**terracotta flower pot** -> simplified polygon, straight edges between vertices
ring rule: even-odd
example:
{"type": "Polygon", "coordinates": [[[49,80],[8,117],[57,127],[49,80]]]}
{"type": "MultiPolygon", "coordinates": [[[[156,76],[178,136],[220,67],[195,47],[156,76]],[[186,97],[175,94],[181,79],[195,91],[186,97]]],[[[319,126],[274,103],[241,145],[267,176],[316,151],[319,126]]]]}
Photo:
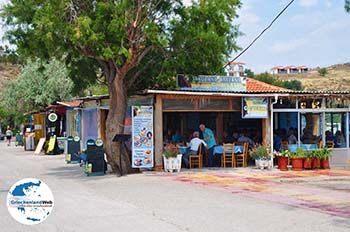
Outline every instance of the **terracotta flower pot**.
{"type": "Polygon", "coordinates": [[[288,162],[288,157],[279,157],[278,160],[278,168],[282,171],[288,171],[288,166],[287,168],[288,162]]]}
{"type": "Polygon", "coordinates": [[[321,162],[321,168],[324,169],[329,169],[330,167],[329,163],[329,159],[327,158],[325,159],[323,159],[319,162],[321,162]]]}
{"type": "Polygon", "coordinates": [[[310,158],[305,158],[304,161],[304,169],[311,169],[312,167],[312,159],[310,158]]]}
{"type": "Polygon", "coordinates": [[[292,161],[292,169],[295,171],[299,171],[303,170],[303,159],[301,158],[293,158],[292,161]]]}
{"type": "Polygon", "coordinates": [[[312,158],[312,169],[319,169],[320,167],[320,159],[318,158],[312,158]]]}

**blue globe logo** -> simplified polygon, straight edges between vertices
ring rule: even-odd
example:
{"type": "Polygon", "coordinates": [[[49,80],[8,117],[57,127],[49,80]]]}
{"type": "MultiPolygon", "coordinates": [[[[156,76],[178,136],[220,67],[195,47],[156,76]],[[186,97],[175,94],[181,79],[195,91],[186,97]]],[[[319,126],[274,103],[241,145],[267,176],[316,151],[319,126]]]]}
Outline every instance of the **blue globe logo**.
{"type": "Polygon", "coordinates": [[[28,225],[33,225],[38,224],[42,222],[51,214],[54,204],[54,200],[53,195],[49,187],[45,183],[40,180],[32,178],[27,178],[19,181],[14,184],[9,191],[7,197],[7,204],[8,210],[12,217],[17,221],[23,224],[28,225]]]}

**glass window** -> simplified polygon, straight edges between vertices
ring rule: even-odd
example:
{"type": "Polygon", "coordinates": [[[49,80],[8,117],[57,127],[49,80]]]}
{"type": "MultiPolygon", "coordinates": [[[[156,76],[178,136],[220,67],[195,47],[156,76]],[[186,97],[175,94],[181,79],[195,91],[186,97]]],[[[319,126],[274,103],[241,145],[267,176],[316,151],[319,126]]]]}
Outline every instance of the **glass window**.
{"type": "Polygon", "coordinates": [[[276,109],[295,109],[296,107],[296,99],[280,98],[279,98],[278,102],[272,106],[276,109]]]}
{"type": "Polygon", "coordinates": [[[322,108],[322,99],[302,99],[300,100],[299,101],[299,108],[302,109],[318,109],[322,108]]]}
{"type": "Polygon", "coordinates": [[[301,113],[300,115],[301,119],[300,124],[301,122],[300,139],[302,144],[314,144],[318,146],[321,144],[322,139],[323,135],[322,120],[322,114],[320,113],[301,113]]]}
{"type": "Polygon", "coordinates": [[[345,99],[337,98],[326,98],[326,107],[329,108],[349,108],[349,104],[350,104],[349,100],[345,99]]]}
{"type": "Polygon", "coordinates": [[[187,99],[163,99],[163,110],[193,110],[195,105],[195,101],[197,100],[187,99]]]}
{"type": "Polygon", "coordinates": [[[230,106],[230,104],[229,100],[225,99],[202,99],[204,100],[199,100],[199,109],[204,110],[208,109],[213,110],[228,110],[230,106]]]}
{"type": "Polygon", "coordinates": [[[325,137],[326,145],[329,147],[341,148],[345,148],[346,146],[346,113],[326,113],[325,116],[325,137]]]}
{"type": "Polygon", "coordinates": [[[296,144],[298,143],[298,113],[296,112],[283,112],[279,113],[274,113],[274,150],[279,151],[282,149],[287,150],[289,145],[296,144]]]}

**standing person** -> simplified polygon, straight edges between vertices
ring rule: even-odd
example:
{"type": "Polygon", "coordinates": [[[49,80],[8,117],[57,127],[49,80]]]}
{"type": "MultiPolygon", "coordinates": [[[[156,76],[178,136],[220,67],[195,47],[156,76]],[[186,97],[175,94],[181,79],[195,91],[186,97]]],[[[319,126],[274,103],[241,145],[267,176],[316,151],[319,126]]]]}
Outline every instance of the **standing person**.
{"type": "Polygon", "coordinates": [[[13,134],[13,133],[9,126],[8,126],[5,135],[6,133],[6,138],[8,145],[9,147],[11,142],[11,141],[13,134]]]}
{"type": "Polygon", "coordinates": [[[214,148],[217,145],[216,142],[214,134],[212,130],[208,128],[206,128],[204,124],[200,124],[200,126],[199,127],[202,132],[204,141],[207,143],[208,151],[209,149],[208,165],[209,167],[213,167],[214,157],[213,158],[214,148]]]}
{"type": "Polygon", "coordinates": [[[184,165],[187,169],[189,166],[189,156],[192,155],[198,155],[198,150],[200,145],[201,147],[202,143],[204,146],[208,146],[207,145],[204,140],[200,139],[199,136],[199,132],[197,131],[193,133],[193,137],[190,142],[190,151],[186,154],[183,155],[183,159],[184,165]]]}

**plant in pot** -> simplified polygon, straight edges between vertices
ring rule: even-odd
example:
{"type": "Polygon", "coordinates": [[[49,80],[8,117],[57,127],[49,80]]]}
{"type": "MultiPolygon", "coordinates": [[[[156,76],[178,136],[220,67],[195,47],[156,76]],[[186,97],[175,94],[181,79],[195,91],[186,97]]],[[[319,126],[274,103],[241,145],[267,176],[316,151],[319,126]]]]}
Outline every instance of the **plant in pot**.
{"type": "Polygon", "coordinates": [[[299,171],[303,170],[303,160],[305,156],[305,152],[302,148],[298,148],[296,151],[296,152],[291,153],[290,157],[292,164],[292,169],[295,171],[299,171]]]}
{"type": "Polygon", "coordinates": [[[315,149],[317,150],[313,150],[312,153],[312,169],[319,169],[320,167],[320,159],[322,156],[322,149],[315,149]]]}
{"type": "Polygon", "coordinates": [[[329,169],[330,167],[329,162],[329,158],[331,155],[332,150],[328,148],[324,147],[326,148],[320,149],[320,154],[321,152],[320,157],[320,165],[322,169],[329,169]]]}
{"type": "Polygon", "coordinates": [[[312,164],[313,152],[311,151],[305,151],[305,157],[303,167],[304,165],[304,169],[310,169],[312,168],[312,164]]]}
{"type": "Polygon", "coordinates": [[[172,172],[175,170],[180,173],[181,167],[182,154],[179,154],[178,148],[176,145],[172,144],[168,144],[165,148],[163,154],[164,166],[164,170],[167,172],[172,172]]]}
{"type": "Polygon", "coordinates": [[[276,152],[275,155],[277,157],[278,167],[281,171],[288,171],[288,163],[290,155],[291,152],[288,150],[283,150],[280,152],[276,152]]]}
{"type": "Polygon", "coordinates": [[[265,146],[262,145],[255,148],[251,151],[250,155],[255,161],[256,167],[261,169],[268,168],[272,168],[273,164],[272,158],[269,152],[269,148],[265,146]]]}

